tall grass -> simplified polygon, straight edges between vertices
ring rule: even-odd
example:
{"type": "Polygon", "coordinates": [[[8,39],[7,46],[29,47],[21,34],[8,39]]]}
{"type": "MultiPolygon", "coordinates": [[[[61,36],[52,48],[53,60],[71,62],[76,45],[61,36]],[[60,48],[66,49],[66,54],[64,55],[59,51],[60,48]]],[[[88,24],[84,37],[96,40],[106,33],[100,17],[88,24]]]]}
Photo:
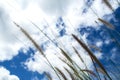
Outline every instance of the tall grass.
{"type": "Polygon", "coordinates": [[[112,80],[112,79],[104,67],[94,54],[93,54],[87,46],[81,41],[73,34],[72,35],[77,42],[87,51],[89,55],[100,67],[105,73],[108,77],[110,80],[112,80]]]}
{"type": "Polygon", "coordinates": [[[52,80],[52,78],[50,74],[46,72],[43,74],[45,74],[48,80],[52,80]]]}
{"type": "Polygon", "coordinates": [[[19,29],[20,27],[20,29],[28,39],[32,42],[36,49],[38,49],[39,53],[41,53],[41,56],[42,54],[47,61],[50,66],[54,71],[59,79],[60,80],[61,80],[58,74],[55,69],[46,56],[42,50],[32,37],[19,25],[17,23],[13,22],[19,29]]]}
{"type": "MultiPolygon", "coordinates": [[[[74,51],[75,51],[74,55],[75,54],[79,57],[80,61],[84,64],[85,68],[86,69],[82,69],[81,70],[80,65],[76,64],[76,63],[69,55],[69,53],[67,53],[61,48],[59,48],[61,52],[61,54],[65,57],[63,58],[59,57],[59,59],[67,65],[71,70],[70,72],[67,68],[64,68],[66,71],[70,76],[72,80],[94,80],[96,77],[98,80],[102,80],[99,74],[99,72],[103,74],[105,80],[107,80],[109,77],[109,80],[112,80],[111,76],[109,75],[107,71],[102,64],[97,58],[91,50],[79,39],[78,38],[78,37],[73,34],[72,33],[73,38],[78,42],[78,45],[79,43],[82,48],[83,46],[83,49],[87,52],[91,59],[93,63],[93,65],[95,68],[96,72],[93,71],[88,69],[87,65],[86,64],[80,54],[75,48],[75,47],[72,46],[74,51]],[[99,70],[98,67],[96,65],[96,64],[99,65],[99,70]],[[93,76],[94,78],[91,77],[93,76]]],[[[21,26],[14,22],[15,25],[19,28],[20,28],[20,29],[28,39],[32,42],[35,47],[47,61],[49,64],[49,65],[54,71],[58,77],[59,80],[68,80],[68,79],[62,71],[58,68],[53,66],[48,59],[40,47],[32,37],[24,30],[21,26]]],[[[47,75],[48,80],[53,80],[51,76],[49,75],[51,74],[45,73],[46,77],[47,75]]],[[[111,26],[111,25],[104,21],[100,19],[98,19],[102,22],[107,25],[111,26]]],[[[113,62],[111,63],[119,70],[115,65],[113,62]]],[[[98,49],[96,49],[96,47],[92,47],[95,48],[96,50],[100,50],[98,49]]],[[[113,25],[112,28],[113,30],[113,25]]]]}
{"type": "MultiPolygon", "coordinates": [[[[65,57],[59,57],[57,56],[63,63],[67,65],[68,68],[64,67],[64,69],[68,74],[70,76],[71,80],[97,80],[95,79],[100,80],[113,80],[110,74],[107,73],[109,72],[99,60],[89,48],[89,47],[91,48],[95,48],[93,49],[100,51],[98,52],[102,52],[103,51],[95,46],[90,46],[88,47],[84,42],[79,39],[76,35],[72,34],[71,36],[73,37],[75,41],[77,41],[80,46],[87,52],[89,57],[91,58],[93,67],[96,69],[93,71],[89,69],[84,60],[84,59],[79,51],[73,46],[70,46],[73,48],[74,52],[73,54],[76,54],[79,59],[80,63],[81,61],[82,63],[85,67],[85,69],[82,69],[80,66],[82,65],[79,65],[73,60],[69,54],[71,53],[66,52],[63,48],[59,47],[57,47],[61,52],[61,54],[65,57]],[[101,73],[104,77],[105,78],[101,78],[101,74],[100,76],[101,73]]],[[[68,78],[62,70],[61,71],[59,67],[57,67],[53,66],[53,65],[49,60],[44,53],[44,52],[39,45],[29,34],[26,30],[25,30],[19,25],[15,22],[13,22],[19,29],[20,27],[21,32],[29,39],[34,46],[41,54],[46,60],[51,68],[52,68],[59,80],[68,80],[68,78]]],[[[114,26],[110,23],[98,17],[98,16],[94,10],[92,9],[94,8],[90,8],[93,12],[98,18],[99,21],[105,25],[106,25],[107,28],[111,30],[115,30],[115,26],[114,26]]],[[[35,24],[31,21],[31,22],[35,27],[39,29],[39,31],[45,35],[49,40],[50,41],[53,43],[55,42],[48,36],[35,24]]],[[[109,8],[113,11],[114,11],[113,7],[112,6],[109,2],[108,0],[103,0],[103,1],[108,7],[109,8]]],[[[53,80],[52,77],[49,73],[45,72],[45,74],[48,80],[53,80]]],[[[120,71],[118,67],[116,65],[111,59],[110,61],[114,67],[115,68],[117,69],[120,74],[120,71]]],[[[119,36],[119,33],[117,31],[116,32],[119,36]]],[[[118,0],[116,1],[120,2],[118,0]]],[[[118,79],[117,77],[116,79],[118,79]]],[[[85,0],[84,1],[85,3],[85,0]]]]}

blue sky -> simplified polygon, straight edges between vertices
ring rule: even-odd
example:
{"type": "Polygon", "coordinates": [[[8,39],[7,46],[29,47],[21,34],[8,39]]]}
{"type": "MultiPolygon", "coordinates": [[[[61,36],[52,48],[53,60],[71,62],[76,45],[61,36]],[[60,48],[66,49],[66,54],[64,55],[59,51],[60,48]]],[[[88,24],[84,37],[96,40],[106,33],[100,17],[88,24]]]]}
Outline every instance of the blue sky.
{"type": "Polygon", "coordinates": [[[25,69],[23,62],[25,62],[28,57],[29,59],[30,55],[30,54],[34,54],[34,51],[30,48],[27,53],[28,54],[23,54],[25,53],[21,50],[17,51],[20,53],[18,55],[13,58],[13,59],[8,61],[0,62],[0,66],[4,66],[6,68],[11,71],[11,74],[14,74],[18,76],[20,80],[34,80],[34,78],[38,78],[40,80],[42,77],[43,79],[43,74],[39,74],[38,72],[27,71],[29,70],[25,69]]]}
{"type": "MultiPolygon", "coordinates": [[[[82,53],[82,57],[84,58],[85,62],[90,69],[93,70],[92,62],[91,61],[89,57],[83,49],[77,43],[72,37],[71,34],[75,34],[76,35],[85,42],[98,58],[109,72],[111,74],[119,74],[119,72],[117,69],[113,68],[114,66],[112,62],[113,61],[118,68],[120,65],[119,61],[120,61],[119,55],[120,49],[120,44],[119,46],[120,38],[120,8],[117,2],[117,0],[110,0],[110,4],[111,2],[114,9],[114,13],[104,4],[102,0],[95,0],[97,1],[90,0],[86,0],[86,4],[83,0],[78,0],[74,1],[70,0],[50,0],[52,1],[44,0],[35,0],[37,1],[31,0],[14,0],[8,1],[10,0],[6,0],[4,1],[0,1],[1,6],[0,7],[0,18],[1,16],[0,23],[0,52],[1,50],[0,59],[0,79],[3,80],[47,80],[45,77],[44,72],[47,72],[52,75],[53,79],[57,80],[57,78],[55,74],[51,68],[46,64],[46,61],[42,55],[41,55],[30,41],[12,22],[13,20],[29,33],[32,37],[39,45],[43,50],[46,55],[52,64],[56,67],[58,67],[67,75],[63,67],[67,67],[66,65],[59,60],[57,56],[63,57],[60,53],[58,46],[62,47],[66,51],[70,53],[72,59],[76,61],[83,69],[84,67],[81,62],[79,62],[77,57],[73,54],[74,50],[72,49],[71,45],[75,47],[76,49],[82,53]],[[99,17],[109,22],[113,25],[115,26],[115,27],[114,31],[108,28],[98,20],[98,16],[99,17]],[[101,52],[91,47],[91,46],[95,46],[99,48],[101,52]],[[39,29],[34,26],[30,21],[31,21],[36,24],[39,28],[39,29]],[[42,32],[39,31],[41,30],[42,32]]],[[[116,80],[116,77],[112,76],[114,80],[116,80]]],[[[119,77],[119,75],[115,76],[119,77]]]]}

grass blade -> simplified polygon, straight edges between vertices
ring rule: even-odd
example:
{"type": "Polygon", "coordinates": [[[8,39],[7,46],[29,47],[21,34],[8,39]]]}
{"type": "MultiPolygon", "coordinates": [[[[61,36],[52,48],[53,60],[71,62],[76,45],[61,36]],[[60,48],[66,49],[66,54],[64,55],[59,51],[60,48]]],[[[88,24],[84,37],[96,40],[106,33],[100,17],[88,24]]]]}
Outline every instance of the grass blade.
{"type": "Polygon", "coordinates": [[[70,64],[63,59],[59,57],[59,59],[67,65],[74,73],[80,80],[84,80],[83,79],[79,74],[78,70],[75,69],[77,68],[74,68],[72,64],[70,64]]]}
{"type": "Polygon", "coordinates": [[[65,80],[67,80],[67,78],[64,74],[59,68],[55,67],[55,68],[60,74],[63,78],[65,80]]]}
{"type": "Polygon", "coordinates": [[[106,70],[101,63],[97,58],[90,50],[86,45],[82,42],[73,34],[72,33],[73,38],[86,50],[88,52],[89,56],[93,58],[95,62],[99,65],[102,70],[103,70],[110,80],[112,80],[112,79],[109,75],[106,70]]]}
{"type": "Polygon", "coordinates": [[[45,74],[48,80],[52,80],[52,79],[51,75],[45,72],[45,74]]]}
{"type": "Polygon", "coordinates": [[[110,30],[114,30],[115,27],[110,23],[100,18],[97,19],[108,27],[106,28],[112,29],[110,30]]]}
{"type": "Polygon", "coordinates": [[[97,77],[97,76],[93,71],[85,69],[84,69],[80,71],[84,71],[88,73],[89,73],[95,77],[97,77]]]}
{"type": "Polygon", "coordinates": [[[70,76],[72,80],[75,80],[74,75],[66,68],[64,68],[68,73],[70,76]]]}
{"type": "Polygon", "coordinates": [[[42,50],[39,46],[29,34],[19,25],[17,23],[13,22],[19,29],[20,27],[20,29],[28,39],[32,42],[36,49],[38,49],[39,53],[41,53],[47,61],[52,69],[53,69],[55,73],[59,79],[60,80],[61,80],[59,76],[53,66],[45,55],[42,50]]]}
{"type": "Polygon", "coordinates": [[[111,5],[108,0],[103,0],[103,1],[108,7],[109,8],[113,11],[114,11],[113,7],[111,5]]]}

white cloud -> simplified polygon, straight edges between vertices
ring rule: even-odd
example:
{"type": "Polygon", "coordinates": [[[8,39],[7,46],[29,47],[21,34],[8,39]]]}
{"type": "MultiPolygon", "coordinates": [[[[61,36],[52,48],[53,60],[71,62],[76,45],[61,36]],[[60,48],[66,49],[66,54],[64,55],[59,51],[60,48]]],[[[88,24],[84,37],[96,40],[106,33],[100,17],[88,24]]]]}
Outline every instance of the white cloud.
{"type": "Polygon", "coordinates": [[[45,0],[39,0],[39,4],[43,11],[45,11],[45,13],[48,13],[54,16],[55,14],[64,15],[65,15],[65,14],[69,8],[70,4],[75,1],[69,0],[49,0],[51,1],[45,0]]]}
{"type": "Polygon", "coordinates": [[[97,41],[96,44],[97,47],[101,47],[103,43],[102,41],[97,41]]]}
{"type": "MultiPolygon", "coordinates": [[[[48,43],[47,48],[46,52],[45,50],[46,55],[50,61],[54,66],[58,67],[64,72],[63,66],[67,66],[57,58],[55,54],[60,54],[60,51],[53,45],[54,44],[47,41],[49,40],[43,36],[44,35],[28,21],[28,19],[31,20],[41,27],[38,27],[43,30],[51,39],[56,40],[56,37],[60,45],[62,42],[62,46],[64,46],[66,51],[69,51],[71,56],[79,65],[83,64],[78,62],[78,58],[76,58],[76,55],[72,53],[73,51],[71,44],[76,47],[78,49],[82,56],[85,60],[86,64],[90,67],[91,67],[91,61],[88,55],[87,55],[83,53],[87,53],[82,49],[81,49],[75,41],[71,39],[70,35],[73,33],[78,35],[79,33],[75,30],[79,27],[81,27],[78,25],[92,26],[96,26],[95,22],[93,21],[97,20],[98,17],[94,14],[90,8],[89,7],[88,12],[83,14],[82,11],[85,5],[84,1],[82,0],[74,0],[76,1],[68,0],[41,0],[37,1],[29,0],[27,6],[21,4],[23,4],[25,0],[20,1],[20,0],[17,0],[17,3],[15,0],[9,1],[11,0],[6,0],[10,5],[5,2],[6,1],[1,1],[1,4],[5,5],[1,7],[3,8],[3,15],[1,15],[2,18],[0,22],[0,34],[2,34],[0,37],[0,49],[1,53],[0,56],[0,61],[9,60],[13,58],[13,56],[17,55],[18,54],[17,52],[22,46],[23,48],[23,43],[21,44],[14,36],[13,38],[13,34],[28,46],[32,46],[33,47],[31,44],[19,30],[19,29],[14,26],[13,25],[10,20],[13,20],[22,26],[35,40],[36,41],[40,44],[44,43],[46,40],[48,43]],[[59,16],[62,16],[67,27],[66,28],[66,33],[67,35],[62,37],[58,37],[58,33],[55,26],[56,21],[59,16]],[[21,7],[21,6],[25,7],[24,9],[22,8],[21,7]],[[6,10],[5,12],[4,10],[5,8],[6,10]],[[11,6],[12,4],[12,8],[11,6]],[[47,24],[48,22],[48,26],[47,24]]],[[[44,59],[42,55],[40,55],[37,51],[37,53],[26,61],[25,64],[29,70],[34,71],[38,71],[39,73],[43,73],[44,71],[49,72],[51,72],[53,78],[56,79],[56,77],[53,70],[46,64],[46,60],[44,59]]],[[[91,7],[96,13],[100,17],[102,17],[107,14],[111,14],[112,12],[107,8],[105,4],[102,3],[102,0],[94,0],[94,2],[91,7]]],[[[87,43],[86,38],[87,34],[86,34],[82,37],[85,42],[86,43],[87,43]]],[[[117,7],[115,3],[115,5],[111,2],[115,8],[117,7]]],[[[96,56],[101,57],[101,53],[96,56]]],[[[101,44],[98,43],[98,46],[102,45],[101,44]]]]}
{"type": "Polygon", "coordinates": [[[15,75],[11,75],[9,71],[3,67],[0,67],[0,80],[21,80],[15,75]]]}
{"type": "Polygon", "coordinates": [[[11,23],[9,14],[8,13],[5,9],[4,6],[0,6],[0,18],[1,16],[0,21],[0,47],[1,55],[0,53],[1,58],[0,56],[0,61],[8,60],[12,59],[12,57],[18,54],[18,50],[19,50],[21,46],[22,48],[22,45],[18,43],[17,42],[17,41],[14,35],[18,32],[14,32],[14,30],[17,28],[13,27],[13,25],[11,23]]]}

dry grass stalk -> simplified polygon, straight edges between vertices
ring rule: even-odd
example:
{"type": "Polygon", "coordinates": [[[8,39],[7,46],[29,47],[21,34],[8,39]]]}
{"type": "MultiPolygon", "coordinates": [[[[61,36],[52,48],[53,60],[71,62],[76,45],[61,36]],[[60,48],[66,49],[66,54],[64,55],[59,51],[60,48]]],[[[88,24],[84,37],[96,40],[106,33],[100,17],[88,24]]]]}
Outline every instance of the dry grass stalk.
{"type": "Polygon", "coordinates": [[[103,1],[108,7],[109,8],[113,11],[114,11],[113,7],[111,5],[108,0],[103,0],[103,1]]]}
{"type": "Polygon", "coordinates": [[[55,68],[60,74],[63,78],[65,80],[67,80],[67,78],[64,74],[59,68],[55,67],[55,68]]]}
{"type": "Polygon", "coordinates": [[[67,64],[74,72],[77,77],[81,79],[79,80],[83,80],[83,79],[79,74],[78,70],[75,69],[72,65],[68,64],[67,64]]]}
{"type": "Polygon", "coordinates": [[[94,67],[98,77],[97,76],[98,80],[101,80],[99,73],[97,69],[96,63],[95,62],[93,58],[91,57],[90,57],[92,61],[94,67]]]}
{"type": "Polygon", "coordinates": [[[81,41],[73,34],[72,33],[73,38],[86,50],[91,58],[96,62],[105,73],[108,77],[110,80],[112,80],[110,76],[109,75],[106,70],[101,63],[97,58],[86,45],[81,41]]]}
{"type": "Polygon", "coordinates": [[[45,55],[42,50],[39,46],[32,38],[22,27],[19,26],[21,25],[16,24],[18,23],[13,22],[19,29],[20,27],[20,29],[25,35],[33,44],[44,57],[45,55]]]}
{"type": "Polygon", "coordinates": [[[97,76],[93,71],[85,69],[84,69],[80,71],[84,71],[88,73],[89,73],[95,77],[97,77],[97,76]]]}
{"type": "Polygon", "coordinates": [[[60,49],[62,54],[64,55],[66,59],[69,59],[67,60],[71,63],[73,63],[72,59],[70,57],[63,49],[59,48],[60,49]]]}
{"type": "Polygon", "coordinates": [[[64,68],[68,73],[70,76],[72,80],[75,80],[75,78],[73,74],[66,68],[64,68]]]}
{"type": "MultiPolygon", "coordinates": [[[[64,50],[60,49],[62,53],[66,58],[70,62],[68,64],[73,65],[73,67],[77,71],[77,68],[81,71],[81,68],[69,56],[64,50]],[[78,67],[76,68],[76,67],[78,67]]],[[[87,78],[88,77],[89,78],[89,76],[86,75],[82,70],[82,73],[84,74],[85,77],[84,78],[87,78]]],[[[62,60],[63,62],[66,62],[65,60],[64,61],[62,60]]],[[[84,62],[85,66],[87,65],[84,62]]],[[[61,60],[61,58],[59,58],[61,60]]]]}
{"type": "MultiPolygon", "coordinates": [[[[77,55],[84,65],[86,69],[88,69],[86,64],[83,59],[79,53],[75,48],[74,46],[73,48],[74,50],[77,55]]],[[[86,75],[89,79],[92,79],[89,77],[89,73],[88,72],[88,76],[86,75]]],[[[81,68],[80,70],[85,74],[82,70],[81,68]]]]}
{"type": "Polygon", "coordinates": [[[67,65],[74,73],[79,79],[80,77],[80,80],[84,80],[83,79],[80,75],[78,71],[79,70],[75,70],[77,69],[73,67],[74,65],[67,62],[63,59],[59,57],[59,59],[67,65]]]}
{"type": "Polygon", "coordinates": [[[84,61],[79,53],[75,48],[74,46],[73,48],[74,50],[77,55],[82,62],[84,63],[84,61]]]}
{"type": "MultiPolygon", "coordinates": [[[[63,54],[69,62],[69,63],[67,63],[67,61],[66,60],[64,60],[59,57],[60,60],[63,61],[64,63],[69,64],[68,66],[70,65],[72,65],[75,70],[78,71],[78,69],[85,75],[82,77],[87,78],[87,77],[90,79],[90,77],[88,76],[83,71],[81,71],[81,69],[78,64],[76,64],[76,62],[73,61],[73,60],[69,57],[69,55],[67,55],[67,53],[65,51],[61,49],[63,54]],[[76,68],[76,67],[78,67],[76,68]],[[79,68],[77,69],[77,68],[79,68]]],[[[84,63],[87,69],[87,67],[86,64],[84,63]]],[[[78,53],[79,54],[79,53],[78,53]]]]}
{"type": "Polygon", "coordinates": [[[110,23],[100,18],[97,19],[108,27],[106,28],[112,29],[110,30],[114,30],[115,27],[110,23]]]}
{"type": "Polygon", "coordinates": [[[48,80],[52,80],[52,79],[51,75],[45,72],[45,74],[48,80]]]}
{"type": "Polygon", "coordinates": [[[101,68],[97,68],[98,72],[99,72],[105,75],[105,73],[101,68]]]}
{"type": "Polygon", "coordinates": [[[56,43],[45,33],[38,27],[40,26],[38,26],[34,23],[31,21],[30,21],[42,34],[47,38],[54,44],[56,43]]]}
{"type": "Polygon", "coordinates": [[[19,29],[20,27],[20,29],[28,39],[32,42],[36,49],[38,49],[39,53],[41,53],[47,61],[49,64],[49,65],[54,71],[59,79],[60,80],[61,80],[58,74],[54,68],[53,66],[45,55],[41,48],[39,46],[29,34],[19,25],[17,23],[13,22],[19,29]]]}

